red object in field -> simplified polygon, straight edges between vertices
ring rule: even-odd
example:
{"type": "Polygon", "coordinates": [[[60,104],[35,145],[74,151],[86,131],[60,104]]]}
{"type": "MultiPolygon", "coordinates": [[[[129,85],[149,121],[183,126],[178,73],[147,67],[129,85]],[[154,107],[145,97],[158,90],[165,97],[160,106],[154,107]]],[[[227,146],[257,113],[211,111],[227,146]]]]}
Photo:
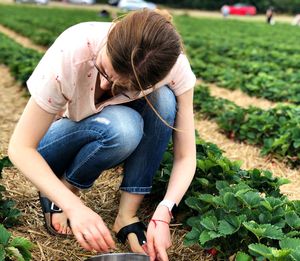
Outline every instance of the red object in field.
{"type": "Polygon", "coordinates": [[[213,255],[211,256],[215,256],[219,253],[218,252],[215,248],[210,248],[212,249],[207,250],[208,254],[213,255]]]}
{"type": "Polygon", "coordinates": [[[241,4],[237,4],[233,5],[226,5],[222,6],[221,11],[224,16],[227,15],[256,15],[256,7],[251,5],[241,4]]]}

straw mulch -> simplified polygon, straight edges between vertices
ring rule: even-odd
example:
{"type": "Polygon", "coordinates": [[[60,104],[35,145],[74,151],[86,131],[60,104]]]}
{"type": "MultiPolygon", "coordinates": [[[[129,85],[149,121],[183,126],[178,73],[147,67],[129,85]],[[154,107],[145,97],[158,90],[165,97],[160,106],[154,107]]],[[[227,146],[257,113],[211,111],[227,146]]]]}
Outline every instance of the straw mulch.
{"type": "MultiPolygon", "coordinates": [[[[17,202],[17,207],[22,211],[21,224],[10,230],[16,236],[22,236],[31,240],[36,246],[32,252],[33,256],[33,260],[84,260],[88,257],[95,254],[83,250],[76,241],[75,239],[62,239],[49,235],[44,227],[43,218],[37,195],[37,190],[24,177],[16,168],[8,168],[4,170],[2,182],[1,183],[6,187],[7,191],[6,195],[17,202]]],[[[22,112],[28,99],[25,91],[10,77],[8,69],[4,66],[0,66],[0,124],[1,128],[0,145],[0,157],[7,155],[7,148],[8,142],[14,127],[22,112]]],[[[103,173],[92,189],[86,192],[81,195],[83,201],[104,219],[109,228],[111,229],[117,212],[119,200],[119,192],[118,188],[121,180],[122,169],[120,167],[103,173]]],[[[183,239],[188,230],[181,224],[173,224],[171,228],[173,246],[169,249],[169,256],[170,260],[189,260],[193,261],[210,260],[210,257],[205,254],[200,248],[196,246],[188,248],[183,245],[183,239]]],[[[143,221],[148,222],[156,204],[150,197],[146,199],[141,208],[142,210],[139,215],[143,221]]],[[[117,243],[118,248],[116,252],[128,252],[130,248],[117,243]]]]}

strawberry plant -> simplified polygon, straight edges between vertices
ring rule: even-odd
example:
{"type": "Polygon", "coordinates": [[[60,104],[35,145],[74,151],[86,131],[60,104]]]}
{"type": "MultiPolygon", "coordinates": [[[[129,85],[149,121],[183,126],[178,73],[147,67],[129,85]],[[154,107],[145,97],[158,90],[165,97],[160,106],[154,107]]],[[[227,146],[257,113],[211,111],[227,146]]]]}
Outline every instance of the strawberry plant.
{"type": "MultiPolygon", "coordinates": [[[[0,184],[0,260],[12,260],[27,261],[31,260],[31,255],[30,251],[33,247],[33,244],[28,240],[22,237],[13,237],[11,233],[6,229],[12,227],[18,223],[18,219],[21,214],[19,210],[15,208],[15,202],[12,200],[5,199],[2,193],[5,192],[5,187],[0,184]]],[[[3,168],[12,166],[12,165],[7,156],[0,159],[0,178],[2,178],[2,172],[3,168]]]]}
{"type": "MultiPolygon", "coordinates": [[[[195,176],[184,198],[185,204],[180,205],[180,212],[184,213],[191,230],[186,236],[185,245],[198,244],[219,260],[227,260],[234,255],[237,261],[252,260],[298,260],[300,248],[300,201],[291,201],[280,192],[280,186],[289,182],[287,179],[273,177],[271,172],[266,170],[244,170],[240,168],[240,162],[232,162],[222,155],[222,151],[214,144],[207,143],[197,138],[197,166],[195,176]]],[[[161,193],[167,183],[170,173],[173,159],[171,155],[172,145],[170,144],[156,177],[153,190],[157,194],[161,193]]]]}
{"type": "Polygon", "coordinates": [[[0,224],[0,260],[8,260],[6,261],[12,260],[27,261],[31,260],[31,255],[30,250],[32,249],[33,245],[30,241],[22,237],[13,237],[10,232],[9,232],[5,229],[3,225],[0,224]]]}
{"type": "Polygon", "coordinates": [[[59,34],[69,27],[77,23],[88,21],[111,21],[111,18],[100,17],[97,12],[92,10],[56,8],[43,8],[31,6],[25,6],[7,5],[1,4],[0,11],[0,23],[9,28],[29,38],[34,42],[40,45],[49,46],[52,44],[59,34]]]}
{"type": "Polygon", "coordinates": [[[270,154],[280,159],[287,161],[294,166],[300,165],[300,153],[299,108],[295,105],[279,105],[276,107],[268,110],[264,110],[255,107],[243,108],[236,105],[232,102],[221,98],[216,98],[211,96],[207,87],[201,86],[195,89],[194,103],[196,110],[200,111],[203,115],[216,120],[221,130],[225,132],[229,137],[238,140],[245,141],[251,144],[262,146],[261,151],[262,155],[270,154]]]}
{"type": "MultiPolygon", "coordinates": [[[[4,197],[3,194],[6,190],[4,186],[0,185],[0,224],[2,224],[6,227],[11,227],[16,224],[18,223],[18,219],[20,215],[21,214],[19,210],[15,208],[15,203],[13,200],[9,200],[4,197]]],[[[7,167],[11,167],[12,165],[8,157],[4,157],[0,159],[0,178],[2,178],[2,172],[3,168],[7,167]]]]}
{"type": "Polygon", "coordinates": [[[1,48],[0,57],[0,62],[8,66],[13,76],[18,80],[24,85],[28,79],[41,58],[42,56],[41,54],[31,49],[25,48],[15,42],[5,35],[0,33],[0,50],[1,48]]]}

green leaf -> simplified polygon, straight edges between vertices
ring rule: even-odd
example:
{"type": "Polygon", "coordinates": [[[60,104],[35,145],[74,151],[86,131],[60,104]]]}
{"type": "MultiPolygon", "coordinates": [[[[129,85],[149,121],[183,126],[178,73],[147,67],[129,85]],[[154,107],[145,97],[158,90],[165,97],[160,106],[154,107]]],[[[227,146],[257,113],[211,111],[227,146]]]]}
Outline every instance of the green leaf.
{"type": "Polygon", "coordinates": [[[3,245],[0,245],[0,260],[5,260],[5,253],[6,255],[5,250],[3,245]]]}
{"type": "Polygon", "coordinates": [[[276,261],[276,259],[279,260],[286,260],[282,258],[284,258],[289,256],[289,254],[293,251],[290,249],[272,249],[272,254],[275,259],[276,261]]]}
{"type": "Polygon", "coordinates": [[[217,231],[218,223],[217,218],[214,216],[208,216],[204,218],[200,222],[203,227],[204,227],[208,230],[217,231]]]}
{"type": "Polygon", "coordinates": [[[262,237],[264,232],[265,232],[266,228],[262,227],[259,226],[256,222],[252,221],[248,222],[244,222],[242,223],[246,229],[250,231],[255,234],[258,238],[261,238],[262,237]]]}
{"type": "Polygon", "coordinates": [[[186,235],[184,239],[184,243],[186,246],[190,246],[194,244],[198,244],[200,235],[200,231],[197,228],[193,227],[191,231],[188,233],[186,235]]]}
{"type": "Polygon", "coordinates": [[[33,247],[33,243],[28,240],[28,239],[21,237],[17,237],[13,238],[10,244],[12,246],[20,248],[18,247],[20,247],[28,249],[31,249],[33,247]]]}
{"type": "Polygon", "coordinates": [[[11,246],[12,247],[7,247],[6,250],[9,255],[9,256],[14,257],[14,260],[16,257],[16,260],[21,261],[26,261],[20,252],[19,249],[11,246]]]}
{"type": "Polygon", "coordinates": [[[222,221],[219,221],[219,225],[218,229],[221,234],[224,235],[230,235],[236,232],[239,228],[238,226],[238,228],[236,227],[224,220],[220,220],[222,221]]]}
{"type": "Polygon", "coordinates": [[[252,257],[247,254],[243,252],[241,252],[239,251],[236,256],[235,261],[252,261],[252,257]]]}
{"type": "Polygon", "coordinates": [[[279,243],[280,247],[282,248],[291,249],[295,250],[300,249],[300,238],[286,238],[282,239],[279,243]]]}
{"type": "Polygon", "coordinates": [[[300,236],[300,231],[297,231],[293,230],[285,234],[286,237],[291,237],[291,238],[295,237],[300,236]]]}
{"type": "Polygon", "coordinates": [[[18,248],[18,249],[22,255],[25,260],[25,261],[30,260],[31,260],[31,255],[30,251],[33,247],[34,246],[32,242],[31,243],[28,239],[21,237],[15,237],[10,243],[11,246],[18,248]]]}
{"type": "Polygon", "coordinates": [[[196,216],[188,218],[187,223],[189,226],[193,228],[194,227],[198,229],[199,231],[202,227],[202,226],[200,222],[201,221],[201,217],[199,216],[196,216]]]}
{"type": "Polygon", "coordinates": [[[248,247],[250,251],[251,251],[264,257],[269,259],[272,258],[273,254],[272,256],[272,248],[270,248],[262,244],[250,244],[248,247]]]}
{"type": "Polygon", "coordinates": [[[205,243],[211,240],[212,240],[212,239],[209,234],[208,231],[209,230],[204,230],[200,235],[199,239],[202,246],[204,246],[205,243]]]}
{"type": "Polygon", "coordinates": [[[271,212],[273,209],[271,205],[267,200],[264,200],[260,202],[260,205],[264,207],[269,211],[271,212]]]}
{"type": "Polygon", "coordinates": [[[213,202],[213,200],[214,196],[210,194],[203,194],[199,195],[198,199],[207,203],[208,203],[212,204],[213,202]]]}
{"type": "Polygon", "coordinates": [[[290,255],[293,259],[295,261],[299,261],[300,259],[300,251],[298,250],[295,251],[290,254],[290,255]]]}
{"type": "Polygon", "coordinates": [[[0,244],[4,245],[5,246],[7,245],[9,240],[11,236],[11,233],[9,232],[8,231],[1,223],[0,226],[0,244]]]}
{"type": "Polygon", "coordinates": [[[221,190],[229,187],[229,183],[227,181],[223,181],[217,180],[216,183],[216,187],[219,192],[221,190]]]}
{"type": "Polygon", "coordinates": [[[213,239],[218,238],[218,237],[222,237],[222,235],[214,231],[208,231],[208,233],[212,240],[213,239]]]}
{"type": "Polygon", "coordinates": [[[284,236],[283,232],[282,231],[279,227],[273,226],[269,224],[258,224],[254,221],[249,221],[251,222],[243,222],[243,224],[246,228],[247,229],[256,235],[257,238],[262,238],[279,239],[279,240],[283,238],[284,236]]]}
{"type": "Polygon", "coordinates": [[[1,178],[3,168],[12,166],[12,164],[7,156],[0,159],[0,176],[1,178]]]}
{"type": "Polygon", "coordinates": [[[280,186],[291,183],[291,181],[289,179],[285,178],[278,178],[277,183],[278,186],[280,186]]]}
{"type": "Polygon", "coordinates": [[[247,206],[251,208],[255,208],[255,207],[259,206],[261,200],[260,196],[258,192],[250,191],[247,192],[243,194],[241,193],[236,193],[237,197],[247,206]]]}
{"type": "Polygon", "coordinates": [[[261,227],[265,227],[266,229],[264,233],[263,232],[263,237],[266,238],[275,239],[279,240],[285,237],[284,236],[284,235],[281,229],[281,228],[278,227],[273,225],[267,224],[262,224],[261,227]]]}
{"type": "Polygon", "coordinates": [[[236,199],[234,194],[230,192],[226,192],[223,197],[223,200],[226,205],[227,209],[232,210],[237,210],[239,205],[239,203],[237,199],[236,199]]]}
{"type": "Polygon", "coordinates": [[[226,206],[224,202],[222,197],[220,196],[215,196],[213,199],[213,203],[215,204],[218,209],[218,207],[221,208],[225,208],[226,206]]]}
{"type": "Polygon", "coordinates": [[[210,183],[208,179],[202,178],[196,178],[196,179],[199,183],[200,184],[205,187],[209,186],[210,183]]]}
{"type": "Polygon", "coordinates": [[[298,229],[300,228],[300,220],[299,216],[294,212],[296,211],[290,211],[285,214],[285,218],[288,225],[293,228],[298,229]]]}
{"type": "Polygon", "coordinates": [[[185,201],[185,202],[187,205],[188,206],[193,209],[198,211],[199,212],[203,211],[202,210],[202,206],[200,200],[196,197],[188,197],[185,201]]]}

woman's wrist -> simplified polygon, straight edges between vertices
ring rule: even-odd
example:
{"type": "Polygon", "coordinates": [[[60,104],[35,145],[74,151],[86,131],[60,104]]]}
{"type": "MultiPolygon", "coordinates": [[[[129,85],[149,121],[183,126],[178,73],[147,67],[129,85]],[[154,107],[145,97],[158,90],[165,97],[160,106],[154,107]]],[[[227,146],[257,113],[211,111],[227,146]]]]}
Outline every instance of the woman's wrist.
{"type": "Polygon", "coordinates": [[[168,225],[169,227],[170,223],[164,220],[156,219],[151,219],[150,221],[154,223],[155,227],[159,224],[157,223],[162,223],[168,225]]]}
{"type": "Polygon", "coordinates": [[[170,222],[172,218],[171,214],[170,214],[169,210],[166,206],[160,205],[158,205],[153,215],[152,219],[164,220],[165,221],[169,223],[170,223],[170,222]]]}

